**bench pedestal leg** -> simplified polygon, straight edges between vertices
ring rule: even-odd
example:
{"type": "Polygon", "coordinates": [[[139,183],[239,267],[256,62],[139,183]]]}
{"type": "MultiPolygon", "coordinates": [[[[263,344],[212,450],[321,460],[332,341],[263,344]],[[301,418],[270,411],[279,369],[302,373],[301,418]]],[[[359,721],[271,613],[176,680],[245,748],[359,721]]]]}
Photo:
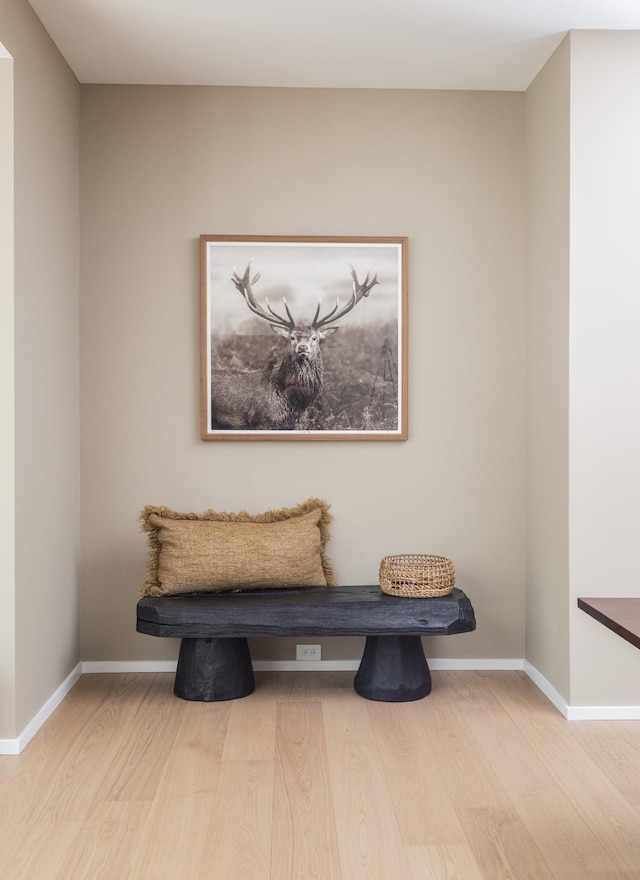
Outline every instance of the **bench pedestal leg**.
{"type": "Polygon", "coordinates": [[[368,636],[360,666],[354,680],[354,687],[357,693],[370,700],[393,702],[415,701],[428,695],[431,690],[431,676],[424,652],[420,636],[368,636]]]}
{"type": "Polygon", "coordinates": [[[222,701],[243,697],[253,692],[255,685],[250,653],[247,638],[182,638],[174,686],[175,695],[185,700],[202,701],[222,701]]]}

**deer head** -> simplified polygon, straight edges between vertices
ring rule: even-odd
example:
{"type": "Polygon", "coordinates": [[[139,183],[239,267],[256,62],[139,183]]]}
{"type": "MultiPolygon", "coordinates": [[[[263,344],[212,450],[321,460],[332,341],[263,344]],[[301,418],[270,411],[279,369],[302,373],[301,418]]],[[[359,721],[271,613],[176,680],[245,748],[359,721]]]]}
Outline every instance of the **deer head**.
{"type": "Polygon", "coordinates": [[[262,277],[259,271],[251,278],[251,262],[249,262],[242,277],[234,270],[232,278],[234,284],[253,313],[267,322],[274,332],[288,340],[291,354],[301,360],[318,357],[320,342],[340,329],[334,324],[351,311],[362,298],[367,297],[374,286],[380,283],[377,279],[377,272],[371,279],[368,272],[363,282],[359,281],[354,267],[350,266],[352,281],[352,292],[349,301],[341,307],[338,297],[334,308],[321,317],[321,297],[311,324],[298,323],[294,318],[284,296],[283,304],[286,317],[277,313],[266,298],[266,311],[256,300],[252,287],[262,277]]]}

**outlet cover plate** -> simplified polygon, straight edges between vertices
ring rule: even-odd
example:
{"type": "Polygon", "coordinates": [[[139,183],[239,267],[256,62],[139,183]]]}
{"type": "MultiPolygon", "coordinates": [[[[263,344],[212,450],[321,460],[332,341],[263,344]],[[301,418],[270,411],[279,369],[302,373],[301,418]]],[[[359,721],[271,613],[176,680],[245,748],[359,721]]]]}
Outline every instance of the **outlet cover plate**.
{"type": "Polygon", "coordinates": [[[296,660],[321,660],[321,645],[306,645],[298,644],[296,647],[296,660]]]}

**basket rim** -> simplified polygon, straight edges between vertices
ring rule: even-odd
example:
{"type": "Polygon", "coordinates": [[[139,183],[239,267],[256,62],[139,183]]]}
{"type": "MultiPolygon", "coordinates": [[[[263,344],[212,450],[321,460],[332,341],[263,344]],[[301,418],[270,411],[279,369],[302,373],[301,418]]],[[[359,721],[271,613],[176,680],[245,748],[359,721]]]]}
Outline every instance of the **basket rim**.
{"type": "Polygon", "coordinates": [[[409,558],[419,560],[424,560],[435,559],[449,562],[453,561],[448,557],[441,555],[443,554],[420,553],[405,553],[401,554],[391,554],[383,556],[381,561],[390,560],[408,559],[409,558]]]}

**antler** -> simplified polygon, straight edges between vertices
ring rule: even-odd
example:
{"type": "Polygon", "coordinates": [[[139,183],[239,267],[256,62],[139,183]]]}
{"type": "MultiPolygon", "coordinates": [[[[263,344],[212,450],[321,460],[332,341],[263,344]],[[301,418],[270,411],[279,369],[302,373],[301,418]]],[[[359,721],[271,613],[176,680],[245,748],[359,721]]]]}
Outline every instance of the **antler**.
{"type": "Polygon", "coordinates": [[[351,298],[341,309],[338,296],[336,299],[336,304],[333,309],[322,318],[319,317],[321,306],[321,300],[319,300],[315,315],[312,323],[312,327],[317,330],[340,319],[355,307],[355,306],[363,297],[367,297],[374,286],[381,283],[377,280],[377,274],[376,272],[371,280],[368,271],[362,284],[358,279],[356,271],[353,266],[349,263],[353,282],[353,288],[351,298]]]}
{"type": "Polygon", "coordinates": [[[280,315],[273,310],[267,297],[265,301],[269,312],[267,312],[258,303],[252,290],[252,285],[256,283],[261,277],[261,273],[257,272],[251,279],[250,275],[252,260],[248,264],[242,277],[236,272],[235,267],[232,276],[232,281],[245,300],[250,310],[259,317],[268,321],[270,325],[280,327],[291,331],[295,326],[295,321],[291,313],[284,297],[283,302],[288,317],[286,318],[280,315]]]}

